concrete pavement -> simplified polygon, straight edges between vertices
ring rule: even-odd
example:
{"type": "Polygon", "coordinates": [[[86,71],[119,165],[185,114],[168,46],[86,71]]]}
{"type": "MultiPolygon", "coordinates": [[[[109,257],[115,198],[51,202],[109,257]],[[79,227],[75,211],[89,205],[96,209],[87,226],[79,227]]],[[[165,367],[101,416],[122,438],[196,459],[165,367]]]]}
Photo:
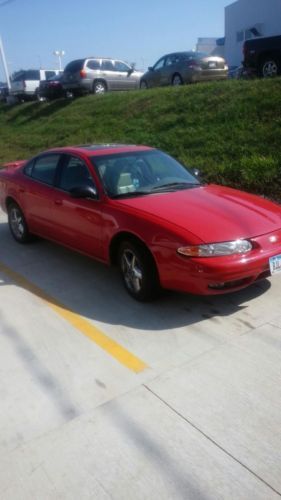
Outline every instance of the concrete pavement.
{"type": "Polygon", "coordinates": [[[154,304],[138,304],[128,297],[120,283],[118,273],[86,258],[45,241],[39,241],[27,246],[18,245],[9,235],[5,215],[1,213],[0,218],[0,488],[0,500],[115,499],[215,499],[278,499],[281,492],[281,275],[231,295],[205,298],[169,293],[154,304]],[[138,372],[122,361],[133,355],[144,365],[138,372]],[[108,342],[99,343],[97,333],[104,335],[108,342]]]}

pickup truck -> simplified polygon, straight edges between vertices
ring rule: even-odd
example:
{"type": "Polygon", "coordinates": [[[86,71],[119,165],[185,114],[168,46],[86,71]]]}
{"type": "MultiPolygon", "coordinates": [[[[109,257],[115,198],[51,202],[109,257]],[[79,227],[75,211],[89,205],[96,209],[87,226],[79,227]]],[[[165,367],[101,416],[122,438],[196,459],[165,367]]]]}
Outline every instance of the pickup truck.
{"type": "Polygon", "coordinates": [[[22,70],[16,73],[14,77],[11,82],[10,95],[22,101],[30,99],[34,99],[38,97],[40,81],[45,80],[53,76],[61,73],[61,70],[52,70],[37,69],[33,70],[22,70]]]}
{"type": "Polygon", "coordinates": [[[261,77],[273,77],[281,74],[281,34],[280,36],[264,37],[245,40],[243,49],[244,55],[243,65],[249,72],[261,77]]]}

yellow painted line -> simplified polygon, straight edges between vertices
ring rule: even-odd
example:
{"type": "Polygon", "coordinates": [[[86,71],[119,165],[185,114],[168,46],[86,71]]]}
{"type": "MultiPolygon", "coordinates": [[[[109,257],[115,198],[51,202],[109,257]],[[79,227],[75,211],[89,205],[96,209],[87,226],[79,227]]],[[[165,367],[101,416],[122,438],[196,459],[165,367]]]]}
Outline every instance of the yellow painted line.
{"type": "Polygon", "coordinates": [[[4,264],[0,262],[0,272],[4,273],[13,281],[21,287],[40,298],[43,301],[60,316],[91,340],[126,367],[136,373],[143,371],[147,366],[143,361],[106,335],[88,321],[83,318],[78,314],[69,309],[36,285],[29,281],[22,275],[14,271],[4,264]]]}

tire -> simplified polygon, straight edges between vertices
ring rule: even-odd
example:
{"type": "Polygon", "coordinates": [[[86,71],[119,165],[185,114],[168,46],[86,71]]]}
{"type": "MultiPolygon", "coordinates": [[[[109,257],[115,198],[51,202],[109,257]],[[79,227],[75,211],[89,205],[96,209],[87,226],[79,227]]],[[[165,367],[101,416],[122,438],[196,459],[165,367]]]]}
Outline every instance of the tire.
{"type": "Polygon", "coordinates": [[[183,85],[183,81],[181,76],[178,73],[174,75],[172,79],[172,86],[176,86],[183,85]]]}
{"type": "Polygon", "coordinates": [[[43,102],[47,100],[46,98],[41,96],[38,89],[37,90],[35,96],[36,100],[39,102],[43,102]]]}
{"type": "Polygon", "coordinates": [[[31,235],[30,235],[26,221],[23,212],[15,202],[11,202],[8,207],[8,221],[10,230],[13,237],[17,242],[22,243],[26,243],[32,239],[31,235]]]}
{"type": "Polygon", "coordinates": [[[156,266],[150,253],[145,247],[137,243],[129,241],[125,241],[120,244],[118,255],[118,263],[124,285],[128,293],[136,300],[143,302],[150,301],[156,298],[160,292],[159,280],[156,266]]]}
{"type": "Polygon", "coordinates": [[[107,87],[105,82],[101,80],[95,80],[93,84],[93,93],[96,94],[103,94],[107,91],[107,87]]]}
{"type": "Polygon", "coordinates": [[[143,79],[140,83],[140,88],[141,90],[145,90],[148,89],[148,85],[146,81],[144,80],[143,79]]]}
{"type": "Polygon", "coordinates": [[[277,57],[273,56],[274,57],[268,56],[261,61],[259,69],[259,73],[261,77],[266,78],[271,78],[280,75],[281,71],[281,63],[279,59],[277,57]]]}

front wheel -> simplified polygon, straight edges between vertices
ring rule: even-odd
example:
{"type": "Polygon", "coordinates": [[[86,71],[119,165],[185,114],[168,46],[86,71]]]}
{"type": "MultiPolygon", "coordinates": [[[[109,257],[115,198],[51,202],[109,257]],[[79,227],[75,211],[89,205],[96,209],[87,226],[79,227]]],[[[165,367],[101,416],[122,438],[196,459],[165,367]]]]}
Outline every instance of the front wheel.
{"type": "Polygon", "coordinates": [[[143,90],[148,89],[148,85],[146,81],[144,80],[143,79],[140,83],[140,89],[143,90]]]}
{"type": "Polygon", "coordinates": [[[93,86],[93,90],[94,94],[103,94],[107,91],[107,87],[105,83],[101,80],[98,80],[94,82],[93,86]]]}
{"type": "Polygon", "coordinates": [[[24,215],[22,211],[16,203],[10,203],[8,207],[8,221],[10,230],[12,235],[16,241],[20,243],[24,243],[29,242],[31,238],[26,221],[24,215]]]}
{"type": "Polygon", "coordinates": [[[261,62],[260,69],[260,75],[265,78],[270,78],[275,77],[280,74],[281,70],[281,64],[279,60],[274,57],[270,57],[265,59],[261,62]]]}
{"type": "Polygon", "coordinates": [[[119,267],[124,285],[128,293],[135,299],[142,302],[153,300],[155,298],[159,295],[160,289],[159,280],[156,266],[151,255],[147,249],[140,244],[128,241],[125,241],[120,245],[118,259],[119,267]]]}

